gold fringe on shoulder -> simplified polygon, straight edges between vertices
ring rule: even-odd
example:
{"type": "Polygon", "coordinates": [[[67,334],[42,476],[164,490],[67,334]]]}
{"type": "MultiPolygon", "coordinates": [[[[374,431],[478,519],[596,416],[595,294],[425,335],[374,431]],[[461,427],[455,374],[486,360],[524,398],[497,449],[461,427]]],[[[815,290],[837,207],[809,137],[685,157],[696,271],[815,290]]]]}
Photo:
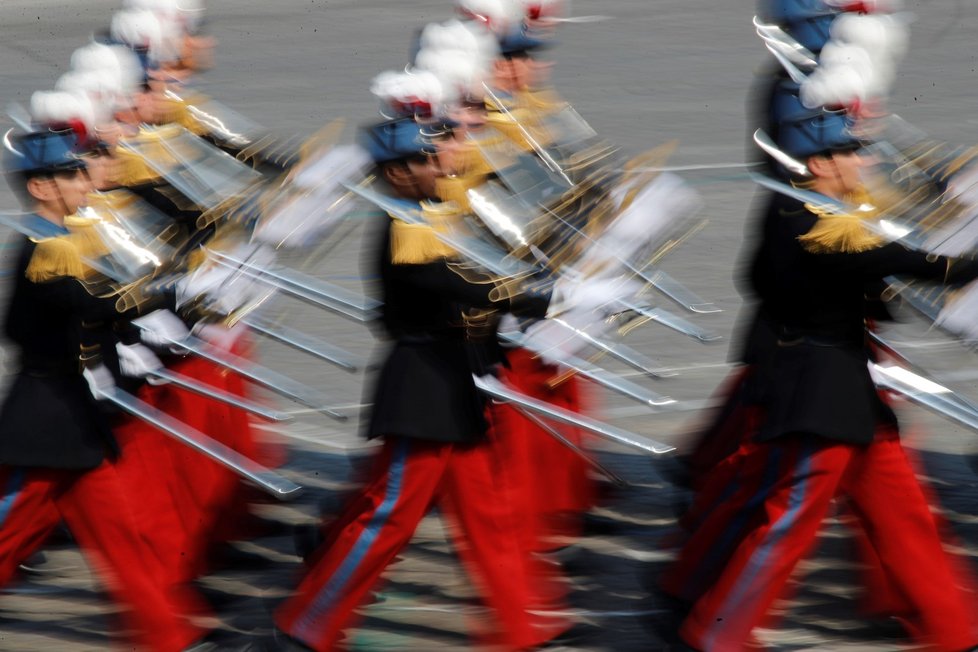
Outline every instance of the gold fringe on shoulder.
{"type": "Polygon", "coordinates": [[[411,224],[395,219],[392,225],[391,236],[391,259],[394,264],[422,264],[457,256],[458,252],[438,238],[438,232],[449,232],[452,221],[459,218],[461,214],[457,205],[450,202],[441,203],[422,203],[421,208],[426,224],[411,224]]]}
{"type": "MultiPolygon", "coordinates": [[[[96,227],[102,220],[73,215],[65,218],[65,227],[69,230],[69,234],[62,237],[75,248],[81,260],[92,260],[100,258],[110,253],[109,248],[96,227]]],[[[87,277],[93,272],[88,266],[84,266],[83,274],[87,277]]]]}
{"type": "Polygon", "coordinates": [[[470,189],[475,188],[483,184],[486,179],[486,175],[462,175],[451,177],[439,177],[435,182],[437,196],[443,201],[454,203],[462,212],[469,212],[471,209],[468,197],[466,193],[470,189]]]}
{"type": "Polygon", "coordinates": [[[37,283],[49,282],[67,277],[81,279],[85,277],[86,268],[76,246],[66,237],[54,237],[37,241],[35,249],[25,272],[25,277],[32,282],[37,283]]]}
{"type": "Polygon", "coordinates": [[[160,176],[148,166],[142,157],[133,152],[120,147],[116,151],[119,163],[118,168],[118,176],[113,181],[119,185],[128,187],[140,185],[146,183],[155,182],[160,176]]]}
{"type": "Polygon", "coordinates": [[[490,112],[487,116],[487,124],[500,132],[510,141],[522,150],[528,152],[533,150],[520,125],[508,115],[498,112],[490,112]]]}
{"type": "Polygon", "coordinates": [[[440,240],[431,226],[409,224],[396,220],[392,223],[391,238],[391,259],[394,264],[424,264],[455,256],[456,251],[440,240]]]}
{"type": "Polygon", "coordinates": [[[547,112],[555,112],[567,106],[567,102],[562,99],[553,88],[546,88],[537,90],[527,90],[517,93],[517,98],[520,104],[537,110],[541,110],[547,112]]]}
{"type": "Polygon", "coordinates": [[[192,133],[199,136],[207,134],[208,130],[192,112],[190,108],[191,104],[186,100],[173,95],[166,94],[159,102],[158,110],[161,114],[160,124],[177,124],[185,128],[192,133]]]}
{"type": "Polygon", "coordinates": [[[882,246],[884,239],[868,230],[864,221],[876,213],[867,213],[866,217],[856,214],[835,213],[811,204],[804,204],[807,209],[818,216],[818,220],[809,232],[798,238],[804,248],[812,253],[857,253],[882,246]]]}

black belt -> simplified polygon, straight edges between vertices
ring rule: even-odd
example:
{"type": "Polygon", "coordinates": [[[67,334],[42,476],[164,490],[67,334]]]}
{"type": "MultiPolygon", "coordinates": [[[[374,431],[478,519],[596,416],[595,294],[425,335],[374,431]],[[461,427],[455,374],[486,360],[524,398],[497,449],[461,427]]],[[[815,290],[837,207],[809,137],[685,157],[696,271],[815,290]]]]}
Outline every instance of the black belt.
{"type": "Polygon", "coordinates": [[[796,335],[792,337],[782,334],[777,341],[777,346],[782,347],[788,347],[804,345],[831,348],[861,348],[864,343],[854,341],[851,339],[839,338],[828,336],[806,335],[796,335]]]}
{"type": "Polygon", "coordinates": [[[77,363],[72,366],[63,368],[47,367],[41,367],[31,366],[22,368],[20,373],[31,377],[40,378],[58,378],[77,377],[81,376],[77,363]]]}

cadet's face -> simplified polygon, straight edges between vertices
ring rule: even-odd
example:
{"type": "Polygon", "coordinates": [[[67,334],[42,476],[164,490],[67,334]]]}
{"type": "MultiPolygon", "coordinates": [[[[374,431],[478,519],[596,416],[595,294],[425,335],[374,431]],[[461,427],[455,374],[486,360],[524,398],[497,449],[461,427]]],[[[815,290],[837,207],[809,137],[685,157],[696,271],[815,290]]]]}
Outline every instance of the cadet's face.
{"type": "Polygon", "coordinates": [[[454,175],[459,173],[459,153],[464,143],[453,134],[439,139],[435,143],[439,165],[443,173],[447,175],[454,175]]]}
{"type": "Polygon", "coordinates": [[[527,56],[517,56],[510,59],[512,79],[516,89],[522,90],[530,87],[534,80],[535,73],[531,59],[527,56]]]}
{"type": "Polygon", "coordinates": [[[106,152],[86,157],[86,168],[91,184],[95,190],[104,190],[112,186],[113,180],[117,178],[118,159],[106,152]]]}
{"type": "Polygon", "coordinates": [[[84,170],[78,170],[71,173],[56,174],[51,180],[68,214],[73,214],[86,203],[86,195],[93,189],[88,176],[84,170]]]}
{"type": "Polygon", "coordinates": [[[832,154],[832,160],[837,171],[840,186],[846,192],[851,192],[856,190],[860,187],[862,182],[861,172],[864,162],[864,158],[856,151],[850,151],[848,152],[837,152],[832,154]]]}
{"type": "Polygon", "coordinates": [[[148,124],[159,124],[163,119],[163,108],[166,103],[163,94],[163,88],[166,88],[160,82],[152,81],[149,89],[135,94],[133,100],[134,106],[134,110],[140,122],[148,124]]]}
{"type": "Polygon", "coordinates": [[[431,155],[422,160],[411,160],[407,161],[407,166],[414,180],[421,199],[437,198],[436,185],[436,179],[443,175],[437,156],[431,155]]]}
{"type": "Polygon", "coordinates": [[[835,198],[841,198],[845,195],[859,189],[862,184],[862,178],[861,169],[866,161],[856,150],[833,152],[829,154],[810,157],[807,162],[809,169],[814,176],[817,191],[835,198]]]}
{"type": "Polygon", "coordinates": [[[477,130],[485,125],[487,112],[484,103],[480,102],[467,102],[453,109],[450,113],[448,117],[459,125],[453,129],[453,135],[457,140],[464,141],[469,131],[477,130]]]}

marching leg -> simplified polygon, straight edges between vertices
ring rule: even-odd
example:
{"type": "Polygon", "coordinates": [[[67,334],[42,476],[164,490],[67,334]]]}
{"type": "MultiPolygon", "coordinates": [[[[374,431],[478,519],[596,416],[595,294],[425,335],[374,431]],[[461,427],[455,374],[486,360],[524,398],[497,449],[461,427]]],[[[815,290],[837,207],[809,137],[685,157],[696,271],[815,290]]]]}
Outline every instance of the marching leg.
{"type": "Polygon", "coordinates": [[[971,574],[955,563],[944,549],[935,519],[896,433],[877,439],[865,452],[846,478],[845,489],[850,494],[854,508],[890,582],[913,610],[907,622],[915,639],[932,649],[947,652],[969,649],[978,644],[978,629],[975,616],[976,605],[971,574]]]}
{"type": "Polygon", "coordinates": [[[694,648],[708,652],[739,652],[749,639],[751,632],[765,617],[771,604],[782,592],[792,570],[813,545],[818,529],[828,510],[855,447],[814,437],[786,436],[780,440],[760,446],[756,455],[769,455],[779,459],[776,479],[763,504],[764,518],[754,524],[737,546],[717,580],[696,602],[680,630],[681,637],[694,648]]]}
{"type": "Polygon", "coordinates": [[[0,543],[0,586],[6,585],[16,571],[19,564],[39,548],[62,519],[54,503],[59,484],[57,475],[50,472],[1,465],[0,470],[0,543]]]}
{"type": "Polygon", "coordinates": [[[503,491],[505,470],[494,464],[493,453],[487,445],[460,446],[453,455],[444,487],[445,502],[449,512],[461,529],[457,546],[470,571],[481,584],[482,597],[491,608],[499,622],[500,639],[513,649],[521,649],[545,642],[567,627],[566,621],[551,623],[548,628],[537,627],[529,612],[532,591],[531,586],[538,578],[532,577],[533,569],[529,552],[521,544],[520,530],[515,511],[503,491]]]}
{"type": "Polygon", "coordinates": [[[56,501],[67,523],[84,551],[105,562],[108,586],[119,602],[132,610],[131,617],[138,631],[137,640],[148,649],[160,652],[175,652],[183,649],[206,633],[184,619],[183,614],[201,611],[199,599],[190,590],[177,588],[168,597],[162,566],[138,531],[123,488],[112,464],[104,463],[97,468],[79,475],[56,501]]]}
{"type": "Polygon", "coordinates": [[[350,508],[359,510],[359,515],[346,520],[346,525],[320,554],[297,590],[297,594],[280,607],[275,616],[275,623],[284,633],[316,650],[332,650],[342,638],[342,632],[353,624],[356,610],[388,564],[409,541],[419,523],[426,513],[440,484],[451,453],[451,446],[410,440],[406,438],[389,438],[381,454],[386,461],[383,470],[353,501],[350,508]]]}

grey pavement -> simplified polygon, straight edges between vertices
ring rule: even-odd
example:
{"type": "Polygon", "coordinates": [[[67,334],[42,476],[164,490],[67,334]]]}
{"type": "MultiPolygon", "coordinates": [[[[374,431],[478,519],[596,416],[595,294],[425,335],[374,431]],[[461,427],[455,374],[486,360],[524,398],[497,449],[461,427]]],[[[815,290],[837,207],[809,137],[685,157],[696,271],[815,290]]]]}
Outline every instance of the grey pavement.
{"type": "MultiPolygon", "coordinates": [[[[705,346],[651,325],[629,334],[627,343],[680,374],[667,380],[634,379],[683,402],[690,410],[658,415],[614,396],[600,394],[596,412],[616,425],[679,445],[705,416],[698,410],[727,372],[726,353],[742,303],[736,289],[737,259],[755,190],[745,174],[745,96],[753,73],[767,58],[752,29],[753,0],[576,0],[574,14],[609,16],[609,20],[565,26],[553,51],[555,86],[603,136],[633,154],[675,138],[680,143],[669,164],[691,168],[682,174],[702,195],[708,226],[665,261],[664,268],[725,312],[691,319],[725,336],[727,343],[705,346]]],[[[196,83],[203,92],[282,134],[306,133],[340,117],[347,120],[347,140],[356,125],[376,119],[376,103],[367,90],[374,74],[406,64],[412,33],[426,22],[450,18],[449,1],[381,0],[211,0],[207,5],[212,33],[218,38],[217,65],[196,83]]],[[[634,484],[610,497],[594,524],[606,527],[561,553],[573,577],[572,604],[606,632],[580,649],[660,650],[661,642],[644,624],[663,615],[642,584],[670,558],[661,541],[674,522],[674,503],[683,498],[659,473],[658,462],[594,441],[604,461],[634,484]]],[[[466,633],[477,627],[479,609],[471,586],[452,555],[438,516],[433,514],[395,567],[353,640],[360,650],[471,649],[466,633]]],[[[916,15],[909,58],[901,65],[892,110],[939,138],[978,144],[973,36],[978,26],[978,6],[966,0],[906,1],[916,15]]],[[[44,574],[24,577],[0,595],[0,650],[107,650],[113,611],[70,543],[53,548],[44,574]]],[[[763,634],[780,650],[905,650],[907,641],[886,637],[856,617],[856,579],[845,533],[832,518],[815,557],[798,574],[799,589],[777,629],[763,634]]],[[[69,54],[106,23],[118,3],[95,0],[67,2],[0,0],[0,101],[26,104],[32,91],[50,88],[67,67],[69,54]]],[[[320,501],[336,499],[346,487],[352,462],[370,450],[359,438],[357,419],[342,425],[281,402],[299,418],[278,433],[293,450],[287,472],[310,489],[297,504],[258,506],[263,515],[289,523],[312,523],[320,501]]],[[[907,405],[900,410],[907,442],[920,451],[964,555],[978,555],[978,480],[967,464],[976,435],[907,405]]],[[[299,565],[289,535],[278,534],[240,545],[270,563],[222,570],[204,581],[233,640],[240,642],[268,631],[270,611],[293,584],[299,565]]],[[[974,356],[909,316],[892,331],[917,361],[967,395],[976,395],[974,356]]],[[[341,372],[282,345],[262,341],[259,354],[266,365],[315,386],[354,410],[362,402],[365,374],[341,372]]],[[[375,342],[365,327],[282,298],[273,308],[288,323],[367,357],[375,353],[375,342]]],[[[357,260],[364,226],[323,260],[292,259],[291,263],[330,280],[356,289],[368,284],[357,260]]],[[[0,208],[15,208],[14,197],[0,188],[0,208]]]]}

